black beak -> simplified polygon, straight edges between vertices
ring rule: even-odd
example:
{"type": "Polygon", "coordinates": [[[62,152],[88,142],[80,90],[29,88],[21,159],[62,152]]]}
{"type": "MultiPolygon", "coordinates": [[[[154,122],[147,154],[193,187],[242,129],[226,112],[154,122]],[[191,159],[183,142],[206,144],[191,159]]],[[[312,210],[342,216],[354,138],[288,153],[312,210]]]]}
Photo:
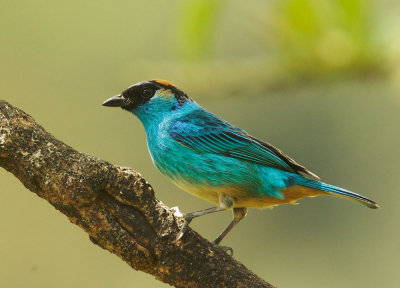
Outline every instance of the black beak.
{"type": "Polygon", "coordinates": [[[121,96],[123,95],[119,94],[112,97],[103,102],[102,106],[116,107],[120,107],[125,104],[126,104],[126,99],[121,96]]]}

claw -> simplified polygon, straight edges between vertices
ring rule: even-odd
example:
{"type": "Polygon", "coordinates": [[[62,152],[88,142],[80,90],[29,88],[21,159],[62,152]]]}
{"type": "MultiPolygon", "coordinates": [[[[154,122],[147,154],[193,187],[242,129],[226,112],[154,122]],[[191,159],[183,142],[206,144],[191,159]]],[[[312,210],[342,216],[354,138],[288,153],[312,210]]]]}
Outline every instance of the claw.
{"type": "Polygon", "coordinates": [[[183,236],[185,232],[183,228],[182,228],[178,234],[176,238],[172,243],[177,243],[183,236]]]}
{"type": "MultiPolygon", "coordinates": [[[[174,243],[178,242],[184,235],[187,230],[187,229],[193,218],[192,217],[188,217],[187,214],[183,214],[178,210],[181,216],[178,218],[183,218],[184,220],[184,222],[179,233],[178,234],[176,238],[173,242],[174,243]]],[[[176,211],[174,214],[175,215],[176,211]]]]}
{"type": "Polygon", "coordinates": [[[231,247],[218,245],[213,242],[211,242],[219,248],[223,250],[226,253],[231,256],[233,256],[233,249],[231,247]]]}

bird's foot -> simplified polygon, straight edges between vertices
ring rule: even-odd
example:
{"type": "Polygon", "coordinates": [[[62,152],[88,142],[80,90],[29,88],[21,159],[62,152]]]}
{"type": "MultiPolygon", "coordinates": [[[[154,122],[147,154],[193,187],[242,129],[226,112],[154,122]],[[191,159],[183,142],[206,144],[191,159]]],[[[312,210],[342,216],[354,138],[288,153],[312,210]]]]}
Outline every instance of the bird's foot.
{"type": "Polygon", "coordinates": [[[177,206],[170,209],[174,211],[174,216],[178,218],[183,218],[183,222],[184,221],[180,231],[177,236],[175,240],[172,242],[174,243],[178,242],[184,235],[188,228],[193,218],[191,215],[182,213],[177,206]]]}

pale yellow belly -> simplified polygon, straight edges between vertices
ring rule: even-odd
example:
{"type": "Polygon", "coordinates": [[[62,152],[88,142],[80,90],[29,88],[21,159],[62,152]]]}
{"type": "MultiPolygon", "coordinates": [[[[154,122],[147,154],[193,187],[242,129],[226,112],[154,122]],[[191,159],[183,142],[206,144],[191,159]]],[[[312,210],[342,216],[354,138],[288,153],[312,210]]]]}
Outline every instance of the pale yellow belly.
{"type": "Polygon", "coordinates": [[[296,185],[281,191],[284,196],[284,199],[279,199],[275,197],[268,196],[262,197],[249,197],[243,186],[238,185],[234,186],[217,186],[215,187],[203,185],[195,185],[183,182],[173,181],[178,187],[187,192],[209,202],[219,205],[219,200],[223,194],[231,196],[234,200],[233,207],[259,208],[259,209],[271,207],[284,204],[297,204],[296,201],[306,197],[313,197],[322,195],[326,195],[329,193],[315,189],[296,185]]]}

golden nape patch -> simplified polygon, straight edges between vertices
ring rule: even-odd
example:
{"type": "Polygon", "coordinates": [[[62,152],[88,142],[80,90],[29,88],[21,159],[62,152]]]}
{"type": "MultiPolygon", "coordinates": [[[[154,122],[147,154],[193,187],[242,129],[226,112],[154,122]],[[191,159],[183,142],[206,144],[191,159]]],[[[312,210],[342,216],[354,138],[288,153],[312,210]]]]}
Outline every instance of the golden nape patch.
{"type": "Polygon", "coordinates": [[[171,81],[165,80],[156,80],[156,82],[162,85],[167,86],[174,86],[174,85],[171,81]]]}

